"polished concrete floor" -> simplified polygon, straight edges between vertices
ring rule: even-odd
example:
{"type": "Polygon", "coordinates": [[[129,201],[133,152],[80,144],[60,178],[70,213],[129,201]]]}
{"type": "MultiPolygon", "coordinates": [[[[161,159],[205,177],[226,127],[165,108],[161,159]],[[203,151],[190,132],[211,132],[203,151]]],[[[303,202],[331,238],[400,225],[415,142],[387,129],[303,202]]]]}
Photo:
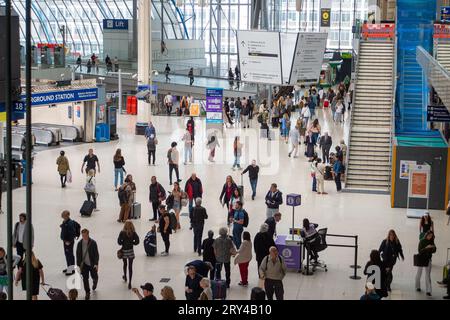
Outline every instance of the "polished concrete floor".
{"type": "MultiPolygon", "coordinates": [[[[302,205],[295,210],[295,223],[298,227],[305,216],[334,234],[355,235],[359,236],[358,264],[364,266],[371,249],[377,249],[389,229],[395,228],[404,247],[405,261],[397,263],[394,272],[393,290],[390,299],[440,299],[445,291],[436,285],[436,280],[440,280],[447,250],[450,245],[450,235],[444,211],[432,211],[435,222],[437,251],[433,258],[432,280],[433,284],[433,298],[427,298],[424,293],[416,293],[414,286],[415,269],[413,265],[413,255],[417,250],[419,231],[418,220],[406,218],[405,209],[391,209],[389,196],[346,193],[337,193],[333,182],[326,182],[325,188],[329,195],[318,195],[312,192],[309,164],[303,155],[303,145],[298,159],[287,157],[288,145],[278,139],[269,143],[260,139],[256,120],[250,129],[230,128],[224,130],[216,156],[216,163],[212,164],[207,161],[205,122],[198,120],[193,164],[179,166],[183,185],[193,171],[204,183],[204,206],[208,209],[209,218],[206,223],[205,232],[210,229],[216,233],[225,224],[225,212],[218,200],[226,175],[231,175],[239,182],[239,171],[232,171],[232,143],[235,135],[240,135],[244,145],[243,167],[256,158],[262,169],[255,201],[251,201],[248,177],[244,178],[245,192],[245,206],[250,216],[249,232],[254,236],[265,219],[264,196],[272,182],[277,182],[282,193],[301,193],[302,205]]],[[[146,143],[144,137],[134,135],[135,116],[119,116],[119,140],[106,143],[81,144],[64,148],[69,159],[74,178],[65,190],[60,188],[55,162],[60,150],[54,149],[39,152],[35,160],[33,174],[33,218],[35,229],[35,253],[44,266],[45,281],[55,287],[66,289],[66,278],[61,272],[65,265],[62,243],[59,238],[60,213],[67,208],[83,228],[89,228],[92,237],[98,242],[100,254],[99,286],[91,299],[111,299],[132,300],[137,298],[122,281],[122,262],[116,258],[117,237],[123,225],[116,222],[119,212],[118,198],[113,185],[113,165],[112,158],[116,148],[121,148],[126,162],[125,169],[133,175],[137,186],[137,201],[142,203],[142,219],[134,222],[141,241],[152,225],[148,220],[151,210],[148,200],[148,187],[151,175],[156,175],[164,187],[168,188],[168,166],[166,162],[166,153],[171,141],[179,141],[181,155],[183,150],[181,139],[185,119],[172,117],[155,117],[153,121],[156,127],[158,140],[157,163],[155,167],[147,165],[146,143]],[[101,162],[101,172],[97,175],[98,205],[99,210],[89,218],[81,218],[78,212],[85,197],[83,189],[85,180],[80,171],[83,157],[92,146],[101,162]]],[[[284,279],[285,299],[358,299],[364,291],[364,280],[351,280],[352,269],[348,267],[353,264],[354,250],[347,248],[330,247],[320,255],[328,263],[328,273],[319,271],[310,277],[290,271],[284,279]]],[[[136,287],[146,282],[153,282],[158,299],[161,288],[166,284],[172,286],[178,299],[184,299],[184,263],[198,258],[193,252],[193,235],[188,226],[188,217],[181,217],[182,230],[171,236],[171,248],[169,257],[146,257],[142,244],[136,247],[133,283],[136,287]],[[160,283],[161,278],[170,278],[169,283],[160,283]]],[[[232,266],[232,281],[228,299],[248,299],[252,287],[258,284],[255,259],[250,264],[249,288],[243,288],[237,285],[240,280],[238,266],[232,266]]],[[[323,130],[330,132],[336,145],[340,138],[347,135],[345,126],[335,126],[328,111],[319,110],[319,117],[323,130]]],[[[25,187],[14,191],[14,222],[25,209],[25,187]]],[[[284,204],[281,208],[283,216],[277,228],[279,235],[287,232],[292,223],[292,210],[284,204]]],[[[6,215],[0,215],[0,246],[6,246],[6,215]]],[[[328,242],[334,244],[352,244],[352,239],[340,239],[329,237],[328,242]]],[[[17,299],[23,299],[25,295],[18,286],[15,293],[17,299]]],[[[158,252],[163,251],[163,242],[158,234],[158,252]]],[[[42,289],[39,299],[48,299],[42,289]]]]}

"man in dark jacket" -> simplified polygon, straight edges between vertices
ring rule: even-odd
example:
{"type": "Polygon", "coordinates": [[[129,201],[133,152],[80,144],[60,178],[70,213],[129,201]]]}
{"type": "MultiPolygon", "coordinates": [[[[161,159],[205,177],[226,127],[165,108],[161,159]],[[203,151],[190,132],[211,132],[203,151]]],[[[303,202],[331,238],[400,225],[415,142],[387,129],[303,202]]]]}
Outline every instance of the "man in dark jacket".
{"type": "Polygon", "coordinates": [[[63,242],[64,252],[67,264],[67,268],[62,272],[67,275],[71,275],[75,273],[74,266],[75,268],[75,259],[73,251],[75,239],[78,239],[79,236],[80,226],[75,220],[70,219],[70,213],[68,210],[64,210],[61,214],[63,221],[61,225],[60,224],[61,232],[60,237],[63,242]]]}
{"type": "Polygon", "coordinates": [[[252,164],[250,165],[241,173],[242,175],[246,173],[247,172],[249,172],[249,178],[252,190],[252,200],[254,200],[256,195],[256,191],[258,178],[259,172],[259,166],[256,165],[256,160],[252,160],[252,164]]]}
{"type": "Polygon", "coordinates": [[[191,225],[190,229],[192,229],[192,221],[193,205],[194,199],[198,198],[202,198],[203,192],[201,180],[196,176],[196,173],[192,173],[191,178],[189,178],[186,182],[184,191],[188,194],[189,204],[189,214],[191,225]]]}
{"type": "Polygon", "coordinates": [[[319,146],[322,150],[322,159],[323,163],[329,163],[329,154],[332,144],[332,140],[331,136],[328,135],[328,132],[325,132],[323,136],[320,138],[319,142],[319,146]]]}
{"type": "Polygon", "coordinates": [[[282,213],[278,212],[274,214],[273,217],[267,218],[265,222],[268,226],[268,234],[273,238],[274,235],[276,235],[276,225],[281,219],[281,214],[282,213]]]}
{"type": "Polygon", "coordinates": [[[202,202],[202,198],[198,197],[195,201],[196,201],[196,205],[194,209],[193,208],[192,219],[192,224],[194,235],[194,252],[198,252],[198,255],[201,256],[201,251],[202,237],[205,220],[209,218],[208,217],[207,212],[205,208],[201,206],[202,202]]]}
{"type": "Polygon", "coordinates": [[[241,113],[242,117],[242,128],[249,128],[249,122],[250,106],[249,101],[245,99],[245,96],[242,105],[241,113]],[[245,100],[245,104],[244,102],[245,100]]]}
{"type": "Polygon", "coordinates": [[[207,261],[198,260],[194,260],[194,261],[189,262],[185,265],[186,269],[186,272],[189,266],[191,266],[195,267],[197,273],[203,277],[208,277],[208,273],[213,269],[213,267],[211,263],[207,261]]]}
{"type": "Polygon", "coordinates": [[[254,249],[256,256],[258,271],[259,274],[259,268],[262,261],[269,253],[269,251],[270,247],[275,246],[275,243],[272,236],[271,238],[268,232],[268,226],[265,222],[264,224],[262,224],[260,228],[260,232],[257,233],[254,239],[254,249]]]}
{"type": "Polygon", "coordinates": [[[282,198],[282,194],[277,188],[277,184],[273,183],[270,189],[266,195],[265,199],[267,207],[267,211],[266,212],[267,218],[268,218],[272,217],[275,213],[279,211],[279,207],[283,202],[282,198]]]}
{"type": "MultiPolygon", "coordinates": [[[[151,184],[149,187],[149,201],[151,202],[153,211],[153,218],[148,220],[151,221],[155,221],[157,220],[157,216],[158,208],[162,201],[164,201],[166,197],[166,192],[165,190],[160,183],[158,183],[155,176],[151,176],[151,184]]],[[[159,219],[159,214],[158,217],[159,219]]]]}
{"type": "Polygon", "coordinates": [[[212,267],[212,269],[210,272],[210,279],[214,281],[215,275],[215,271],[216,257],[215,257],[213,245],[214,241],[214,233],[211,229],[208,232],[208,238],[204,240],[203,241],[202,245],[203,255],[203,261],[211,263],[212,267]]]}
{"type": "Polygon", "coordinates": [[[194,266],[190,266],[189,265],[188,270],[186,277],[185,286],[185,292],[186,300],[198,300],[202,291],[202,289],[200,285],[200,282],[202,278],[202,276],[196,272],[196,268],[194,266]]]}
{"type": "Polygon", "coordinates": [[[83,280],[84,289],[86,293],[85,300],[90,300],[90,296],[89,273],[93,280],[92,290],[95,291],[97,287],[98,279],[98,272],[99,254],[97,245],[96,241],[89,237],[89,231],[86,229],[81,230],[82,240],[78,242],[77,247],[76,253],[77,265],[79,266],[83,280]]]}

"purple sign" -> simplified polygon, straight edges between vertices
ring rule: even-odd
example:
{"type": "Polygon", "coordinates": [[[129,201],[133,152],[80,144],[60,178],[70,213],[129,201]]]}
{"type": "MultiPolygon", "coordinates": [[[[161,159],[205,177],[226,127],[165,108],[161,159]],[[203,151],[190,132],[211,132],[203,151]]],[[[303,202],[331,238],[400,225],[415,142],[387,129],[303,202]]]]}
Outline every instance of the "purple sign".
{"type": "Polygon", "coordinates": [[[301,250],[302,248],[300,242],[288,242],[286,245],[286,240],[289,240],[287,235],[279,235],[276,239],[275,243],[278,249],[280,255],[284,258],[286,265],[287,269],[301,270],[301,250]]]}
{"type": "Polygon", "coordinates": [[[223,93],[223,88],[206,88],[206,108],[207,116],[206,123],[223,123],[222,115],[223,93]]]}

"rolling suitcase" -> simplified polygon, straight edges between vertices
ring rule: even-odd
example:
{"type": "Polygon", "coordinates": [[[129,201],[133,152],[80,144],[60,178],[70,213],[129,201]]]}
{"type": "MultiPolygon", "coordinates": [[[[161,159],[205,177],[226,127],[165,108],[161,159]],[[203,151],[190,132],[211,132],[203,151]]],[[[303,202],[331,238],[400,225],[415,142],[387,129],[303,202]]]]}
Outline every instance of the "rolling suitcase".
{"type": "Polygon", "coordinates": [[[243,200],[244,198],[244,190],[243,179],[243,175],[241,175],[241,184],[237,186],[237,187],[242,198],[243,200]]]}
{"type": "Polygon", "coordinates": [[[91,216],[95,206],[94,203],[94,202],[85,200],[80,210],[80,214],[83,216],[91,216]]]}
{"type": "Polygon", "coordinates": [[[147,256],[154,256],[156,255],[157,247],[157,240],[156,233],[150,232],[148,232],[144,240],[144,248],[147,256]]]}
{"type": "Polygon", "coordinates": [[[46,293],[50,300],[68,300],[68,299],[65,293],[60,289],[54,288],[52,287],[48,284],[42,284],[41,286],[46,293]],[[47,289],[46,291],[46,287],[49,287],[48,291],[47,289]]]}
{"type": "Polygon", "coordinates": [[[211,283],[211,287],[213,299],[218,299],[225,300],[226,298],[227,287],[226,282],[225,280],[212,280],[211,283]]]}
{"type": "Polygon", "coordinates": [[[137,202],[134,202],[131,208],[130,213],[130,219],[140,219],[141,217],[141,204],[137,202]]]}

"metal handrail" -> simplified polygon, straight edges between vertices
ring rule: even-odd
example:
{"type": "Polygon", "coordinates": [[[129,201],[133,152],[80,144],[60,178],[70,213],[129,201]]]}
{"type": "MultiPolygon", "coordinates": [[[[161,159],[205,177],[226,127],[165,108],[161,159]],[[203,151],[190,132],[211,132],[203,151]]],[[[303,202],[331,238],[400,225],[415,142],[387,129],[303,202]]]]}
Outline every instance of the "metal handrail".
{"type": "MultiPolygon", "coordinates": [[[[396,107],[396,102],[397,72],[397,43],[398,39],[396,35],[395,37],[394,44],[394,60],[392,74],[392,99],[391,118],[390,139],[389,162],[390,163],[391,163],[390,169],[392,175],[392,157],[393,159],[392,152],[393,148],[392,148],[394,140],[395,134],[396,107]]],[[[388,188],[390,192],[391,190],[391,184],[389,181],[388,188]]]]}

